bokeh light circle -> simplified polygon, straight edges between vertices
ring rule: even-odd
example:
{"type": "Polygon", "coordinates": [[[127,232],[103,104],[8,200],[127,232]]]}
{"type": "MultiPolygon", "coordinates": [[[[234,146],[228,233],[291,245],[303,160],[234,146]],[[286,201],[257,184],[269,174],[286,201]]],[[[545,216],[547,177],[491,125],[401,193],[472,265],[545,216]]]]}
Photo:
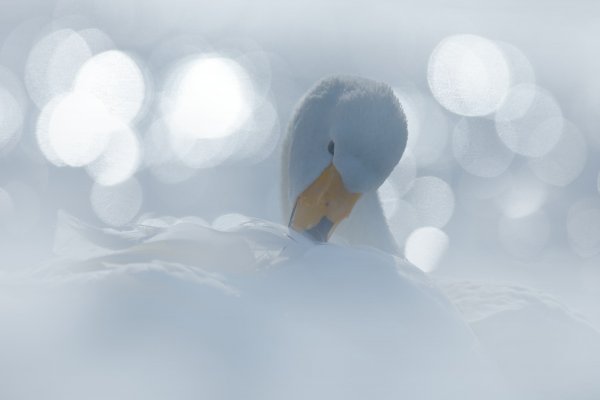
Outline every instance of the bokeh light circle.
{"type": "Polygon", "coordinates": [[[424,96],[414,88],[394,88],[394,93],[399,102],[406,117],[408,134],[407,143],[407,149],[414,149],[419,135],[421,122],[423,118],[423,110],[424,96]]]}
{"type": "Polygon", "coordinates": [[[496,128],[501,139],[508,148],[521,155],[532,157],[541,157],[550,151],[558,142],[562,133],[564,122],[561,108],[551,94],[542,88],[528,84],[522,84],[512,88],[502,106],[495,115],[496,128]]]}
{"type": "Polygon", "coordinates": [[[510,83],[509,67],[503,53],[492,41],[476,35],[455,35],[443,39],[435,48],[430,57],[428,67],[428,80],[431,91],[438,102],[451,112],[465,116],[481,116],[489,114],[497,110],[507,94],[510,83]]]}
{"type": "Polygon", "coordinates": [[[240,130],[238,134],[234,135],[231,145],[235,148],[230,160],[231,162],[246,161],[253,164],[262,161],[272,154],[278,145],[280,137],[279,133],[279,120],[277,112],[269,100],[264,99],[259,107],[255,109],[251,116],[240,130]]]}
{"type": "Polygon", "coordinates": [[[395,94],[401,104],[407,119],[408,135],[406,149],[411,152],[418,166],[428,166],[438,161],[445,151],[448,140],[448,125],[446,116],[444,110],[431,98],[421,93],[414,89],[395,89],[395,94]]]}
{"type": "Polygon", "coordinates": [[[174,75],[169,80],[171,85],[167,89],[161,105],[166,122],[172,134],[187,139],[211,139],[229,136],[242,126],[251,113],[253,105],[251,84],[249,78],[241,66],[231,59],[216,55],[196,57],[188,61],[175,71],[174,75]]]}
{"type": "Polygon", "coordinates": [[[163,183],[170,184],[174,184],[182,182],[192,177],[197,171],[183,162],[172,149],[170,141],[171,138],[165,123],[162,119],[156,119],[150,125],[143,136],[143,165],[150,169],[151,174],[158,180],[163,183]]]}
{"type": "Polygon", "coordinates": [[[102,102],[111,113],[125,121],[132,121],[138,114],[144,104],[146,88],[143,74],[139,66],[130,56],[123,52],[115,50],[110,50],[91,57],[81,68],[76,76],[74,88],[75,91],[84,92],[95,97],[102,102]]]}
{"type": "Polygon", "coordinates": [[[93,161],[101,155],[109,142],[113,132],[119,129],[122,123],[107,110],[103,103],[92,96],[79,92],[73,92],[61,98],[53,108],[48,127],[48,142],[53,152],[60,161],[69,166],[78,167],[86,165],[93,161]]]}
{"type": "Polygon", "coordinates": [[[391,233],[399,248],[404,248],[406,239],[416,229],[422,225],[419,220],[419,217],[416,208],[410,203],[404,200],[400,199],[395,202],[394,213],[387,221],[391,233]]]}
{"type": "Polygon", "coordinates": [[[25,65],[25,85],[33,101],[40,109],[49,101],[56,96],[70,91],[78,71],[85,62],[92,57],[92,53],[85,40],[76,32],[70,29],[61,29],[50,33],[37,42],[30,52],[25,65]]]}
{"type": "Polygon", "coordinates": [[[14,141],[24,121],[24,110],[16,97],[7,89],[0,85],[0,153],[8,145],[14,141]]]}
{"type": "Polygon", "coordinates": [[[529,160],[529,166],[537,177],[546,183],[557,186],[565,186],[570,183],[578,177],[584,169],[587,158],[587,145],[585,137],[573,123],[565,121],[563,132],[558,142],[553,149],[541,157],[537,158],[533,158],[529,160]]]}
{"type": "Polygon", "coordinates": [[[56,108],[64,99],[65,95],[59,95],[50,100],[42,109],[38,117],[36,127],[36,138],[38,147],[46,159],[55,166],[65,166],[65,164],[56,153],[50,143],[50,122],[56,108]]]}
{"type": "Polygon", "coordinates": [[[441,228],[445,226],[453,215],[455,204],[454,194],[450,186],[443,180],[434,176],[426,176],[415,179],[412,186],[404,198],[411,203],[417,211],[421,225],[441,228]]]}
{"type": "Polygon", "coordinates": [[[395,214],[397,208],[401,201],[401,197],[406,194],[411,187],[416,177],[417,170],[415,158],[411,154],[410,149],[405,151],[400,161],[392,171],[392,172],[378,190],[378,195],[385,215],[388,222],[395,214]]]}
{"type": "Polygon", "coordinates": [[[142,188],[137,179],[133,178],[116,185],[110,186],[104,186],[97,183],[93,185],[90,196],[90,201],[93,209],[98,218],[108,225],[115,226],[121,226],[126,224],[132,220],[139,213],[143,200],[143,193],[142,188]]]}
{"type": "Polygon", "coordinates": [[[437,162],[445,153],[448,142],[448,124],[447,119],[442,109],[433,102],[428,100],[424,103],[421,115],[422,119],[419,124],[419,132],[413,132],[409,131],[409,136],[416,134],[415,144],[414,147],[409,147],[412,151],[419,167],[428,166],[437,162]]]}
{"type": "Polygon", "coordinates": [[[199,169],[204,169],[219,166],[225,162],[235,154],[237,136],[229,136],[221,138],[205,139],[196,139],[171,135],[169,144],[174,154],[180,162],[190,168],[199,169]]]}
{"type": "Polygon", "coordinates": [[[515,86],[521,84],[534,84],[536,80],[534,68],[525,54],[518,48],[512,44],[500,41],[495,41],[495,43],[503,53],[508,64],[510,73],[510,78],[511,86],[515,86]]]}
{"type": "Polygon", "coordinates": [[[417,175],[417,167],[416,160],[411,151],[407,149],[402,156],[402,157],[387,179],[395,188],[400,196],[406,194],[411,187],[417,175]]]}
{"type": "Polygon", "coordinates": [[[96,182],[102,185],[107,186],[118,184],[130,178],[137,170],[140,163],[141,153],[140,145],[136,135],[129,126],[123,124],[120,129],[114,131],[108,144],[102,155],[92,163],[87,166],[86,169],[96,182]]]}
{"type": "Polygon", "coordinates": [[[449,245],[449,239],[445,232],[435,227],[421,227],[412,232],[406,241],[405,250],[405,256],[409,261],[422,270],[426,272],[430,272],[434,271],[443,257],[447,250],[449,245]]]}
{"type": "Polygon", "coordinates": [[[111,38],[104,32],[96,28],[88,28],[77,31],[77,32],[86,42],[93,54],[96,54],[112,50],[115,46],[111,38]]]}
{"type": "Polygon", "coordinates": [[[268,94],[271,89],[272,80],[271,61],[272,54],[267,54],[261,49],[259,45],[252,43],[248,49],[244,46],[243,54],[237,57],[236,56],[236,61],[248,74],[252,78],[253,88],[258,101],[268,98],[268,94]]]}
{"type": "Polygon", "coordinates": [[[541,209],[547,200],[548,194],[547,186],[541,182],[526,168],[514,174],[508,183],[507,189],[495,199],[497,205],[506,217],[513,218],[521,218],[529,215],[541,209]]]}
{"type": "Polygon", "coordinates": [[[498,136],[495,127],[494,121],[484,118],[464,118],[459,121],[454,130],[452,145],[454,157],[464,170],[474,175],[482,177],[494,177],[499,175],[508,169],[514,157],[514,153],[504,145],[498,136]]]}
{"type": "MultiPolygon", "coordinates": [[[[279,119],[276,109],[268,98],[260,97],[254,89],[254,83],[243,66],[234,59],[213,53],[191,55],[182,61],[170,72],[160,102],[161,117],[160,123],[168,134],[168,145],[170,152],[177,160],[171,159],[167,164],[175,167],[166,170],[185,172],[180,166],[195,169],[205,169],[224,165],[241,164],[254,164],[266,159],[275,151],[280,139],[279,119]]],[[[153,142],[163,142],[161,135],[154,134],[153,142]]]]}
{"type": "Polygon", "coordinates": [[[22,85],[18,78],[8,69],[0,65],[0,156],[7,153],[13,149],[20,139],[27,109],[27,99],[22,85]]]}

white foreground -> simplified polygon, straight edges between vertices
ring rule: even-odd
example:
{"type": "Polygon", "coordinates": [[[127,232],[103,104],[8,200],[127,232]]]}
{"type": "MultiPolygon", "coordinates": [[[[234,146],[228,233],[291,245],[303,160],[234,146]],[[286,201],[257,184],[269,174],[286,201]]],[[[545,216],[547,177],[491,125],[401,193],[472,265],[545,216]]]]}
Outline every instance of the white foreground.
{"type": "Polygon", "coordinates": [[[460,283],[444,285],[444,292],[425,275],[410,264],[379,251],[328,244],[318,246],[274,223],[237,216],[222,217],[211,225],[194,218],[144,218],[127,230],[96,229],[62,214],[57,232],[55,250],[59,258],[46,266],[17,275],[0,275],[0,399],[179,399],[538,399],[592,399],[600,392],[600,338],[597,331],[546,296],[517,288],[460,283]]]}

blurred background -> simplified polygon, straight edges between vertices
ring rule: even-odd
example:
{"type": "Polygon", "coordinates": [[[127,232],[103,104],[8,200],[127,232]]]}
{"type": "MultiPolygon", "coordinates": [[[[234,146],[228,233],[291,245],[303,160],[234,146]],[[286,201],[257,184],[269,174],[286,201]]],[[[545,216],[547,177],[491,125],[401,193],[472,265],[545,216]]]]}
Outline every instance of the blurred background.
{"type": "Polygon", "coordinates": [[[280,202],[280,145],[295,104],[317,80],[332,74],[358,75],[389,83],[402,103],[409,122],[409,144],[401,163],[379,191],[389,223],[408,260],[441,279],[474,279],[510,281],[550,292],[600,327],[600,97],[600,5],[594,1],[428,1],[409,4],[391,1],[289,1],[96,0],[4,0],[0,2],[0,275],[50,260],[58,211],[62,210],[96,226],[123,227],[145,214],[199,217],[211,223],[220,216],[235,213],[282,222],[280,202]]]}

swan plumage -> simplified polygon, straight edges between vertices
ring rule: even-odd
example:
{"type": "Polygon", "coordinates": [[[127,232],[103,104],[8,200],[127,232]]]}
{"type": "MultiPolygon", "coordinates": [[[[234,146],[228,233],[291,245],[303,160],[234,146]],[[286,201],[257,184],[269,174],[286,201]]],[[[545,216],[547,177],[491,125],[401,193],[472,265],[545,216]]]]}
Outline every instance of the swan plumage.
{"type": "MultiPolygon", "coordinates": [[[[99,376],[94,360],[112,370],[123,364],[143,369],[148,362],[152,367],[148,373],[160,390],[141,393],[145,399],[160,398],[156,393],[168,393],[161,398],[266,399],[328,398],[333,399],[396,398],[400,395],[425,399],[439,399],[449,391],[463,394],[462,398],[478,398],[485,385],[465,381],[464,367],[478,372],[486,364],[477,349],[477,341],[454,307],[421,271],[400,258],[374,248],[359,248],[317,243],[282,224],[239,216],[209,223],[200,219],[144,216],[123,229],[93,227],[63,213],[59,217],[55,245],[57,259],[13,281],[10,285],[32,284],[41,289],[30,303],[34,308],[0,313],[1,323],[47,333],[51,359],[59,354],[66,359],[88,361],[78,371],[94,389],[112,398],[130,398],[147,384],[143,375],[115,385],[115,374],[106,382],[93,378],[99,376]],[[69,346],[52,322],[66,320],[70,329],[87,343],[102,343],[103,354],[97,354],[94,347],[69,346]],[[153,357],[165,350],[187,369],[156,363],[153,357]],[[36,321],[38,304],[44,304],[44,318],[36,321]],[[424,378],[429,384],[414,384],[424,378]]],[[[354,211],[378,199],[370,196],[402,154],[404,138],[400,137],[392,159],[363,169],[370,183],[350,187],[367,191],[354,211]]],[[[87,397],[63,380],[43,394],[45,398],[69,398],[64,391],[87,397]]],[[[324,82],[347,85],[372,86],[369,81],[341,79],[324,82]]],[[[341,158],[352,146],[338,138],[334,152],[341,158]]],[[[76,373],[67,362],[56,374],[63,379],[76,373]]],[[[19,349],[27,344],[15,338],[0,345],[19,349]]],[[[375,85],[372,93],[392,94],[386,86],[375,85]]],[[[45,376],[33,374],[28,381],[38,382],[45,376]]],[[[393,102],[393,112],[400,114],[399,104],[393,102]]],[[[18,385],[17,390],[28,390],[31,385],[18,385]]],[[[291,183],[297,185],[296,174],[290,175],[291,183]]],[[[345,174],[346,168],[342,162],[338,168],[345,174]]]]}
{"type": "MultiPolygon", "coordinates": [[[[307,95],[295,115],[289,133],[297,133],[304,107],[314,107],[310,97],[324,88],[357,86],[369,93],[382,93],[391,109],[399,140],[385,161],[364,168],[363,181],[355,186],[344,162],[337,164],[343,182],[361,194],[349,217],[337,227],[336,233],[368,247],[316,243],[282,224],[237,215],[225,217],[210,223],[194,216],[181,218],[145,216],[120,229],[94,227],[64,213],[59,216],[54,249],[58,257],[44,266],[15,275],[0,275],[0,355],[0,398],[47,399],[103,398],[159,400],[167,398],[188,399],[366,399],[417,398],[427,400],[457,398],[469,400],[510,398],[522,399],[508,388],[484,353],[475,334],[452,302],[427,275],[386,249],[385,240],[391,240],[375,190],[403,152],[402,109],[395,103],[387,86],[353,78],[328,78],[307,95]]],[[[342,129],[334,135],[318,137],[319,155],[304,153],[307,163],[301,173],[291,169],[287,179],[293,188],[287,193],[291,199],[305,191],[332,161],[329,143],[335,137],[333,153],[343,158],[345,145],[340,140],[342,129]]],[[[461,307],[478,310],[482,290],[468,291],[457,283],[445,292],[461,307]]],[[[487,315],[504,318],[505,309],[485,307],[486,315],[477,321],[480,327],[495,326],[487,315]]],[[[566,327],[575,326],[567,313],[557,313],[566,327]]],[[[332,112],[327,119],[349,129],[360,125],[347,126],[332,112]]],[[[375,114],[351,114],[364,124],[375,114]]],[[[502,339],[502,323],[487,337],[502,339]]],[[[585,331],[590,343],[597,343],[597,331],[585,331]]],[[[293,135],[288,137],[289,153],[296,156],[293,135]]],[[[366,154],[386,154],[374,145],[366,154]]],[[[512,298],[501,291],[498,296],[504,304],[512,298]]],[[[550,314],[536,308],[544,320],[550,314]]],[[[516,328],[527,325],[517,318],[516,328]]],[[[562,385],[556,393],[565,394],[562,385]]]]}
{"type": "MultiPolygon", "coordinates": [[[[326,222],[325,234],[320,235],[326,239],[350,212],[346,212],[330,221],[335,212],[330,211],[331,207],[345,207],[352,210],[355,202],[359,203],[349,219],[359,220],[361,236],[372,245],[386,251],[396,251],[393,240],[390,236],[377,196],[376,190],[385,180],[399,161],[405,149],[408,135],[406,118],[401,105],[390,87],[386,84],[358,77],[335,77],[325,78],[309,91],[300,102],[289,125],[283,153],[284,181],[282,196],[286,215],[302,206],[303,194],[312,189],[311,198],[304,201],[315,207],[319,206],[325,210],[311,220],[298,223],[292,214],[291,227],[306,231],[321,222],[320,217],[326,222]],[[328,186],[315,191],[313,186],[330,170],[339,176],[343,190],[341,194],[330,195],[328,186]],[[337,197],[349,196],[346,192],[356,195],[355,199],[335,201],[337,197]],[[373,219],[375,223],[368,223],[368,219],[373,219]]],[[[351,237],[354,230],[347,225],[342,236],[351,237]]]]}
{"type": "MultiPolygon", "coordinates": [[[[182,399],[202,397],[220,399],[281,399],[328,398],[333,399],[396,398],[402,394],[425,399],[440,399],[449,391],[461,394],[464,399],[477,399],[485,388],[480,382],[471,382],[464,370],[479,371],[489,368],[478,351],[477,341],[454,307],[421,271],[398,258],[375,249],[342,247],[334,244],[319,245],[282,225],[262,220],[234,216],[232,224],[217,224],[189,218],[143,218],[121,231],[89,226],[63,213],[55,247],[63,256],[17,281],[2,280],[9,289],[2,296],[23,285],[37,288],[27,296],[26,306],[10,302],[0,313],[0,322],[17,331],[42,332],[48,349],[45,357],[76,361],[58,363],[57,380],[44,399],[85,398],[83,390],[96,390],[117,399],[131,398],[130,393],[143,393],[144,399],[163,399],[158,394],[145,391],[149,375],[161,392],[182,399]],[[117,378],[122,364],[147,371],[123,381],[117,378]],[[70,376],[84,376],[87,388],[72,387],[70,376]],[[72,246],[79,246],[96,255],[87,257],[72,246]],[[104,378],[98,365],[114,370],[104,378]],[[156,361],[174,356],[178,363],[156,361]],[[65,336],[61,324],[68,326],[69,334],[65,336]],[[76,346],[66,341],[77,337],[76,346]],[[415,384],[415,377],[428,383],[415,384]]],[[[19,355],[28,343],[15,334],[10,340],[0,341],[0,351],[6,355],[7,346],[19,355]]],[[[28,375],[28,382],[41,382],[45,376],[34,371],[28,375]]],[[[0,370],[13,359],[10,355],[0,360],[0,370]]]]}

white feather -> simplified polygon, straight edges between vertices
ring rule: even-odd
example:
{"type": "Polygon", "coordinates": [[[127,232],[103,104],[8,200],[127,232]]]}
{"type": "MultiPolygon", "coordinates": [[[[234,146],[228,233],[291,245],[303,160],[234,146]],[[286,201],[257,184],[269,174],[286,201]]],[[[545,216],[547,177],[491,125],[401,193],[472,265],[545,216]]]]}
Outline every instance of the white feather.
{"type": "Polygon", "coordinates": [[[334,164],[340,173],[345,186],[350,191],[364,194],[346,222],[335,231],[333,240],[341,239],[355,245],[366,244],[388,252],[398,253],[397,247],[386,223],[376,191],[389,175],[403,154],[407,139],[406,119],[402,108],[390,87],[384,84],[361,78],[347,77],[331,77],[321,81],[302,99],[289,126],[283,154],[284,183],[283,190],[284,211],[288,220],[293,203],[299,194],[315,180],[330,163],[334,164]],[[329,142],[334,142],[335,150],[333,155],[328,152],[329,142]]]}

